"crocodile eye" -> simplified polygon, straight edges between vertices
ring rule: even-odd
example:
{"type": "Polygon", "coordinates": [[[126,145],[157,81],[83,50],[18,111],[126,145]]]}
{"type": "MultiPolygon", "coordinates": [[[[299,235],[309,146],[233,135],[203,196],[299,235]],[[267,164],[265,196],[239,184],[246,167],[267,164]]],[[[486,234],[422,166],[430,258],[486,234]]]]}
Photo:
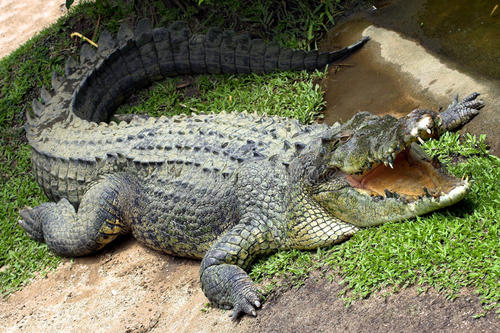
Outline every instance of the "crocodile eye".
{"type": "Polygon", "coordinates": [[[341,132],[339,139],[341,143],[345,143],[346,142],[352,137],[352,133],[344,132],[342,134],[341,132]]]}

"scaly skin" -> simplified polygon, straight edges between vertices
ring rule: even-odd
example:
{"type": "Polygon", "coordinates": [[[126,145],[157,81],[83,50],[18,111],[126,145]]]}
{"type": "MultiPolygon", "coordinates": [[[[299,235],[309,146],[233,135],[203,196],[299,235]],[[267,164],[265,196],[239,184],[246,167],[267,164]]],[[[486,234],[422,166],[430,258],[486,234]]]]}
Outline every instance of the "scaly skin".
{"type": "MultiPolygon", "coordinates": [[[[49,198],[56,201],[65,197],[76,207],[88,184],[103,174],[134,169],[148,173],[149,165],[167,163],[195,163],[211,169],[221,169],[226,163],[230,173],[242,159],[270,156],[285,153],[288,163],[295,152],[284,145],[285,140],[292,146],[301,140],[309,140],[308,132],[311,128],[286,119],[261,117],[236,118],[232,115],[225,116],[201,115],[193,117],[153,118],[146,120],[138,117],[127,123],[103,122],[109,120],[117,106],[134,90],[143,87],[160,78],[185,73],[221,73],[269,72],[276,70],[295,70],[321,68],[333,61],[351,53],[363,45],[366,39],[339,51],[328,53],[294,51],[253,39],[246,34],[223,33],[211,28],[206,35],[191,35],[186,26],[178,21],[169,27],[152,29],[147,20],[141,20],[134,33],[126,24],[120,27],[117,41],[108,33],[104,32],[99,39],[97,53],[87,44],[81,49],[80,66],[71,58],[65,63],[66,79],[61,79],[55,73],[52,80],[53,92],[42,88],[41,101],[33,100],[34,115],[28,113],[28,121],[25,126],[29,142],[33,149],[32,162],[36,178],[49,198]]],[[[322,128],[315,126],[311,129],[317,132],[322,128]]]]}
{"type": "Polygon", "coordinates": [[[63,256],[80,256],[96,252],[121,234],[131,233],[139,241],[150,247],[170,254],[202,259],[200,271],[201,286],[209,300],[221,308],[234,308],[233,319],[244,313],[254,315],[260,306],[259,293],[245,271],[255,257],[281,249],[312,249],[341,242],[355,233],[359,226],[368,226],[415,216],[453,204],[466,195],[469,184],[446,174],[415,145],[415,141],[438,136],[469,121],[483,105],[475,93],[460,102],[456,99],[444,113],[415,109],[406,118],[380,117],[361,112],[344,125],[304,125],[290,119],[242,114],[223,114],[134,119],[128,123],[95,123],[109,119],[116,106],[132,89],[146,85],[159,77],[184,73],[268,71],[279,69],[309,69],[319,67],[359,47],[364,41],[333,54],[308,53],[286,50],[241,36],[232,38],[231,34],[212,31],[206,36],[190,36],[184,26],[176,23],[168,29],[151,29],[147,21],[140,21],[135,32],[122,25],[117,42],[106,32],[100,39],[97,57],[89,48],[82,48],[81,67],[69,59],[65,81],[53,76],[54,93],[42,89],[42,104],[37,101],[33,102],[34,115],[28,115],[27,133],[32,149],[33,168],[38,181],[48,196],[58,203],[47,203],[20,211],[21,225],[35,239],[46,242],[53,251],[63,256]],[[393,189],[393,183],[404,184],[393,189]]]}

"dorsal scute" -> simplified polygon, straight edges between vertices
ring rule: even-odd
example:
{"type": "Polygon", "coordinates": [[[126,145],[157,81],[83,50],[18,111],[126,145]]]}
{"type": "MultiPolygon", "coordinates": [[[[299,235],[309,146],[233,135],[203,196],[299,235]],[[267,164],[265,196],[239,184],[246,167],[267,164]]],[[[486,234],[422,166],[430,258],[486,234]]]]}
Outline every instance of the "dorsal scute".
{"type": "Polygon", "coordinates": [[[51,92],[44,86],[42,86],[40,94],[41,99],[44,105],[50,104],[49,103],[53,96],[51,92]]]}
{"type": "Polygon", "coordinates": [[[98,47],[97,51],[99,56],[103,58],[107,57],[110,54],[116,49],[117,43],[110,32],[107,30],[103,30],[99,37],[98,43],[98,47]]]}
{"type": "Polygon", "coordinates": [[[189,41],[191,33],[189,28],[185,22],[180,21],[176,21],[169,26],[168,29],[170,33],[170,42],[172,50],[173,59],[175,66],[176,72],[179,74],[189,74],[191,71],[190,67],[189,54],[189,41]]]}
{"type": "Polygon", "coordinates": [[[32,104],[32,106],[34,113],[36,117],[40,117],[41,116],[44,109],[43,105],[37,100],[39,99],[33,99],[32,104]]]}
{"type": "Polygon", "coordinates": [[[51,81],[52,89],[56,91],[57,91],[62,84],[63,83],[63,79],[55,70],[52,74],[51,81]]]}
{"type": "Polygon", "coordinates": [[[67,77],[73,74],[78,67],[78,64],[75,59],[71,56],[66,59],[64,67],[65,74],[67,77]]]}
{"type": "Polygon", "coordinates": [[[88,44],[84,44],[81,49],[80,52],[80,64],[83,65],[90,65],[95,61],[96,57],[96,51],[94,47],[88,44]]]}
{"type": "Polygon", "coordinates": [[[124,44],[129,40],[133,39],[134,35],[133,29],[131,27],[127,22],[123,22],[120,26],[117,34],[117,38],[119,46],[123,45],[124,44]]]}
{"type": "Polygon", "coordinates": [[[141,46],[148,42],[152,40],[152,25],[149,19],[145,18],[143,18],[138,21],[136,25],[134,33],[134,37],[138,46],[141,46]]]}

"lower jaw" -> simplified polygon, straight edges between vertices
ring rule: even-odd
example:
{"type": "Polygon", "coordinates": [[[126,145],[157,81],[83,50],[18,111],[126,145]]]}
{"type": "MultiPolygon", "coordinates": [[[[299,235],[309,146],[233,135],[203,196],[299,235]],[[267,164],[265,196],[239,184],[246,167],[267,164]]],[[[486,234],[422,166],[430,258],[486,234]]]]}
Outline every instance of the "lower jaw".
{"type": "Polygon", "coordinates": [[[389,222],[395,222],[429,213],[454,204],[464,198],[468,191],[470,186],[467,181],[462,184],[457,186],[447,193],[436,198],[429,196],[425,196],[413,201],[405,202],[397,198],[386,198],[376,199],[370,196],[365,195],[352,188],[345,188],[339,191],[333,192],[325,192],[315,195],[315,199],[336,218],[359,227],[366,227],[375,226],[389,222]]]}

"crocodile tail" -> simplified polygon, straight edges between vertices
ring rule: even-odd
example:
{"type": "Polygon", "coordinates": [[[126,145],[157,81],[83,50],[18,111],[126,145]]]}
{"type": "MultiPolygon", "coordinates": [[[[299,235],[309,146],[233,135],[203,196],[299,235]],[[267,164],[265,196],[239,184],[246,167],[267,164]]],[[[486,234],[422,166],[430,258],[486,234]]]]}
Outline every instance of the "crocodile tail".
{"type": "Polygon", "coordinates": [[[98,41],[98,50],[88,44],[84,44],[80,51],[79,62],[72,57],[68,57],[64,65],[64,73],[53,72],[51,80],[51,88],[42,87],[39,98],[35,98],[32,103],[32,110],[28,110],[26,114],[27,120],[24,127],[29,141],[33,144],[33,141],[43,141],[43,131],[50,128],[57,123],[69,122],[73,119],[71,109],[75,93],[81,82],[86,80],[88,75],[96,68],[97,64],[114,51],[116,43],[111,34],[107,31],[103,31],[98,41]]]}
{"type": "MultiPolygon", "coordinates": [[[[54,124],[66,120],[69,115],[69,98],[65,101],[60,99],[60,96],[68,96],[68,87],[64,85],[64,78],[54,71],[52,75],[51,84],[51,88],[42,87],[39,98],[32,99],[32,110],[26,113],[26,121],[24,126],[28,139],[38,136],[43,129],[51,127],[54,124]],[[65,104],[66,107],[59,107],[65,104]]],[[[74,63],[74,59],[70,58],[67,62],[67,67],[72,65],[72,60],[74,63]]]]}
{"type": "MultiPolygon", "coordinates": [[[[82,82],[75,92],[72,107],[73,112],[82,118],[96,122],[108,120],[117,106],[127,98],[132,91],[146,86],[161,78],[185,74],[214,73],[260,73],[281,70],[314,70],[350,54],[363,45],[369,39],[365,37],[357,43],[338,51],[327,53],[296,51],[268,43],[260,39],[252,39],[248,33],[238,33],[212,28],[205,34],[192,34],[184,22],[175,22],[166,28],[162,27],[153,29],[148,19],[142,19],[137,24],[134,31],[124,23],[118,32],[117,41],[113,41],[111,36],[106,36],[106,51],[114,49],[110,52],[105,52],[106,56],[82,82]]],[[[98,46],[101,48],[101,38],[98,46]]]]}
{"type": "Polygon", "coordinates": [[[189,54],[191,73],[260,73],[271,72],[279,70],[309,70],[320,69],[331,63],[349,55],[361,47],[368,41],[370,37],[365,37],[354,44],[337,51],[320,53],[316,50],[310,51],[295,50],[281,47],[276,43],[269,43],[261,39],[252,39],[249,33],[235,33],[231,31],[222,31],[216,28],[211,28],[206,35],[194,35],[190,38],[188,47],[186,49],[189,54]]]}
{"type": "Polygon", "coordinates": [[[149,20],[140,19],[134,29],[125,23],[121,25],[115,39],[109,31],[103,31],[99,37],[97,50],[88,44],[84,44],[80,53],[80,64],[70,57],[66,63],[64,77],[54,74],[52,82],[52,90],[42,88],[40,98],[33,102],[33,112],[27,115],[26,129],[29,137],[36,138],[43,129],[51,127],[56,122],[71,121],[75,116],[91,122],[100,122],[109,120],[117,106],[127,99],[133,91],[144,87],[162,78],[185,74],[212,73],[260,73],[281,70],[311,70],[322,67],[352,53],[367,41],[366,37],[355,44],[337,51],[328,53],[310,52],[288,49],[272,43],[267,43],[261,39],[252,39],[249,33],[236,33],[215,28],[209,29],[206,34],[192,34],[184,22],[174,22],[168,27],[153,28],[149,20]]]}

